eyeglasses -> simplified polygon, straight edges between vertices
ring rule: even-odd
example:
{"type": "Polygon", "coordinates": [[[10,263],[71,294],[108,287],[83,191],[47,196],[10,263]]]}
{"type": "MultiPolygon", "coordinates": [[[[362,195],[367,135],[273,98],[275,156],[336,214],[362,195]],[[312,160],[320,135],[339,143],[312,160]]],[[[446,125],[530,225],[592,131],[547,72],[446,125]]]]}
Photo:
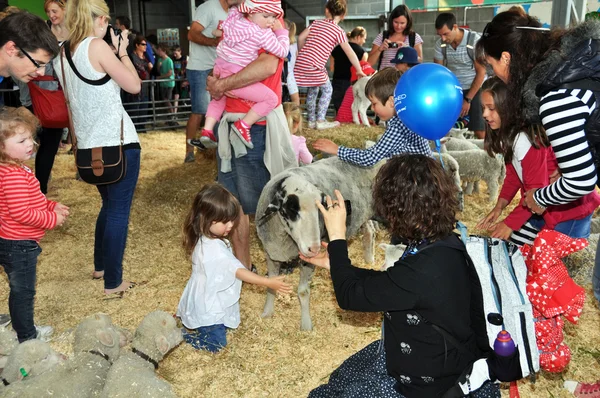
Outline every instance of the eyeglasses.
{"type": "Polygon", "coordinates": [[[16,45],[16,46],[31,62],[35,65],[36,69],[40,69],[45,68],[47,64],[46,63],[42,64],[41,64],[37,61],[33,59],[29,53],[20,47],[21,46],[16,45]]]}

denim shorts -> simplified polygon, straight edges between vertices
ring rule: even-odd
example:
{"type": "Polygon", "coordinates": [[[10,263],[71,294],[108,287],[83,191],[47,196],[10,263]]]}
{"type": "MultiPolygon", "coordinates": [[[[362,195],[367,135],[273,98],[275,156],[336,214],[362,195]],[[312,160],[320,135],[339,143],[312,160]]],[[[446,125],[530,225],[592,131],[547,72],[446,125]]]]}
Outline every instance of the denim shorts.
{"type": "Polygon", "coordinates": [[[245,215],[256,214],[256,209],[261,192],[270,179],[270,174],[264,163],[266,126],[254,124],[251,128],[251,133],[253,149],[247,149],[247,155],[237,158],[233,155],[231,159],[232,172],[224,173],[220,171],[221,163],[217,155],[218,165],[218,182],[222,185],[237,198],[240,203],[245,215]]]}
{"type": "MultiPolygon", "coordinates": [[[[569,220],[562,222],[558,223],[554,228],[555,231],[562,233],[572,238],[583,238],[587,239],[590,235],[592,213],[586,217],[578,220],[569,220]]],[[[545,224],[544,220],[540,217],[540,218],[533,217],[529,219],[529,223],[540,231],[545,224]]]]}
{"type": "Polygon", "coordinates": [[[218,352],[227,345],[226,334],[227,328],[222,324],[216,324],[202,327],[189,331],[185,329],[183,331],[183,336],[184,340],[198,350],[205,350],[211,352],[218,352]]]}
{"type": "Polygon", "coordinates": [[[206,81],[211,70],[192,70],[188,69],[186,72],[189,83],[192,108],[192,113],[205,115],[210,101],[210,96],[206,89],[206,81]]]}

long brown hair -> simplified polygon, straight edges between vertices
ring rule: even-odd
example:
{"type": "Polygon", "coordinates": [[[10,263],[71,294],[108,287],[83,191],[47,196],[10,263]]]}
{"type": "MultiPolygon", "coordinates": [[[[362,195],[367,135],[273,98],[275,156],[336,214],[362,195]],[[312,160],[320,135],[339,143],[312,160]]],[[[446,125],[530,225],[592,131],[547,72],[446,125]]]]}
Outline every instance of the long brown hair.
{"type": "Polygon", "coordinates": [[[444,170],[439,162],[429,156],[413,154],[403,154],[392,158],[381,168],[376,177],[373,188],[373,207],[375,214],[386,220],[390,228],[390,232],[399,237],[414,241],[426,239],[433,241],[441,239],[450,234],[456,223],[456,213],[458,209],[458,188],[453,180],[444,170]]]}
{"type": "Polygon", "coordinates": [[[206,184],[196,195],[192,205],[185,219],[183,229],[183,240],[182,245],[187,255],[191,255],[197,243],[202,236],[206,236],[210,238],[221,238],[211,234],[210,229],[213,222],[221,222],[226,223],[233,220],[237,223],[241,207],[237,199],[220,184],[206,184]]]}
{"type": "Polygon", "coordinates": [[[19,108],[4,108],[0,114],[0,164],[16,165],[20,165],[22,162],[12,158],[5,154],[4,144],[6,140],[14,136],[18,133],[24,131],[29,131],[34,138],[39,125],[39,121],[28,109],[24,107],[19,108]]]}
{"type": "Polygon", "coordinates": [[[508,87],[502,80],[497,77],[493,77],[485,81],[481,88],[481,93],[486,92],[490,94],[494,102],[494,107],[500,118],[501,124],[499,129],[492,130],[486,122],[486,133],[484,142],[484,146],[487,152],[491,156],[498,154],[503,154],[505,163],[510,163],[513,157],[514,141],[520,132],[524,132],[533,147],[537,149],[541,146],[545,147],[550,145],[542,125],[528,125],[524,123],[520,125],[510,124],[510,119],[508,115],[509,109],[508,103],[510,99],[508,87]]]}

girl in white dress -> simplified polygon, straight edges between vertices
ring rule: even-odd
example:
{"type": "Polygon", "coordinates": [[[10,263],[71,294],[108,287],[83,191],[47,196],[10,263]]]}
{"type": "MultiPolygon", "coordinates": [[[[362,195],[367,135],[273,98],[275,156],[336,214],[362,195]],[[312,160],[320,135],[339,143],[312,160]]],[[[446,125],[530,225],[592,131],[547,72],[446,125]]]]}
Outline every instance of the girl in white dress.
{"type": "Polygon", "coordinates": [[[234,256],[229,242],[225,238],[235,226],[241,210],[240,204],[232,194],[218,184],[208,184],[199,191],[185,220],[184,229],[183,246],[186,252],[192,259],[192,273],[180,300],[177,313],[186,329],[183,334],[185,340],[195,348],[216,352],[226,346],[226,328],[237,328],[240,322],[239,303],[242,281],[263,286],[282,293],[291,293],[291,285],[285,283],[282,276],[271,278],[260,276],[246,269],[242,263],[234,256]]]}

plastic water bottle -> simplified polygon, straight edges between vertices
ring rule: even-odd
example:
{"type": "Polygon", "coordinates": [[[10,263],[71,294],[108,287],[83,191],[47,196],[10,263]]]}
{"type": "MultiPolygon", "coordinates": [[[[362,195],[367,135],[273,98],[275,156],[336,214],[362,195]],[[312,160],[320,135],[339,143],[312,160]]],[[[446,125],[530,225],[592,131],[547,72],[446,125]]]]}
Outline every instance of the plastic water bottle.
{"type": "Polygon", "coordinates": [[[515,344],[510,334],[506,330],[502,330],[502,331],[498,333],[497,337],[494,343],[494,352],[498,355],[508,357],[513,355],[516,349],[515,344]]]}

